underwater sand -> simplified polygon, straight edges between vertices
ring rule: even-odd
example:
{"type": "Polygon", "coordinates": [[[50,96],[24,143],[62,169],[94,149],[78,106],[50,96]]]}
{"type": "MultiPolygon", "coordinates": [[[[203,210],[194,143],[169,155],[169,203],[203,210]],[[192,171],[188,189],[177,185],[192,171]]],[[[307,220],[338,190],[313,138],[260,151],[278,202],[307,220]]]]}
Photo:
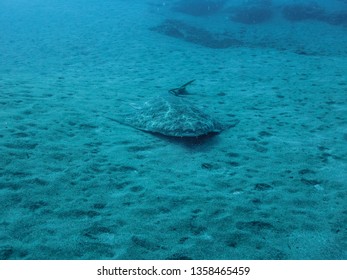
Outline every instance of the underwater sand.
{"type": "MultiPolygon", "coordinates": [[[[347,79],[347,55],[330,55],[331,49],[326,45],[319,47],[323,52],[327,47],[329,55],[303,55],[274,48],[245,48],[211,49],[178,40],[147,30],[160,21],[143,0],[129,5],[126,1],[84,2],[51,1],[45,4],[41,2],[2,1],[0,23],[0,62],[0,259],[347,259],[347,161],[347,79]],[[216,136],[195,144],[157,137],[107,119],[117,114],[124,105],[142,101],[192,80],[196,79],[187,98],[205,111],[226,123],[238,120],[238,125],[216,136]]],[[[336,46],[340,42],[336,34],[336,46]]]]}

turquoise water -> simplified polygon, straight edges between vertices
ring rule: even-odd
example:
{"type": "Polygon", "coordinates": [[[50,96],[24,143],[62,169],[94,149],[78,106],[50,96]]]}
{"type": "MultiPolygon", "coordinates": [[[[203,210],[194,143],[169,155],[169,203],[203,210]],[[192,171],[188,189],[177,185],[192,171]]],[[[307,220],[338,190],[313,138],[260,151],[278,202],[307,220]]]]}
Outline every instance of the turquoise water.
{"type": "Polygon", "coordinates": [[[0,259],[347,259],[347,144],[347,5],[346,1],[216,1],[195,1],[49,0],[0,0],[0,259]],[[225,126],[223,132],[210,137],[174,138],[146,132],[112,120],[130,112],[135,113],[146,101],[194,79],[182,98],[225,126]]]}

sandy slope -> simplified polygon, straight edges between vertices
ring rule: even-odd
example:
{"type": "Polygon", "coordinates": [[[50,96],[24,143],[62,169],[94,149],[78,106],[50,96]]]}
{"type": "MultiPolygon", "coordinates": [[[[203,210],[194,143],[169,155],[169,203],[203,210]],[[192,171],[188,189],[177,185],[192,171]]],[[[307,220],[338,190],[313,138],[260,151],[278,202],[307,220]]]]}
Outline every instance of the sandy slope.
{"type": "Polygon", "coordinates": [[[33,6],[16,12],[7,6],[8,17],[2,19],[1,25],[10,26],[16,22],[17,31],[8,28],[1,45],[0,106],[0,259],[255,259],[346,259],[346,156],[347,127],[346,122],[347,58],[342,56],[305,56],[269,48],[240,48],[220,50],[209,49],[150,32],[147,28],[160,20],[143,4],[126,7],[122,1],[94,9],[76,1],[75,6],[43,6],[35,0],[33,6]],[[156,137],[113,122],[103,117],[115,114],[128,103],[138,102],[194,78],[198,80],[189,88],[192,95],[188,97],[206,111],[225,122],[240,120],[237,126],[201,143],[184,143],[156,137]],[[60,7],[63,15],[55,12],[60,7]]]}

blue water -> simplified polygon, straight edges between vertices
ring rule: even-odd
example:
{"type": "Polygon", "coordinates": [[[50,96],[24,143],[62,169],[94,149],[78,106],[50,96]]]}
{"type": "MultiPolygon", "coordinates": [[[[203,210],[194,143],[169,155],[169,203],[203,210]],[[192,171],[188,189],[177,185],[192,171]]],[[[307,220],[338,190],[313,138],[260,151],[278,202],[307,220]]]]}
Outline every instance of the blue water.
{"type": "MultiPolygon", "coordinates": [[[[0,259],[347,259],[347,104],[347,1],[320,1],[255,1],[191,0],[187,1],[61,0],[0,0],[0,259]],[[114,121],[130,112],[144,114],[149,100],[194,79],[182,98],[223,125],[224,130],[217,135],[175,138],[149,132],[144,129],[114,121]]],[[[152,117],[155,124],[165,119],[160,111],[152,117]]]]}

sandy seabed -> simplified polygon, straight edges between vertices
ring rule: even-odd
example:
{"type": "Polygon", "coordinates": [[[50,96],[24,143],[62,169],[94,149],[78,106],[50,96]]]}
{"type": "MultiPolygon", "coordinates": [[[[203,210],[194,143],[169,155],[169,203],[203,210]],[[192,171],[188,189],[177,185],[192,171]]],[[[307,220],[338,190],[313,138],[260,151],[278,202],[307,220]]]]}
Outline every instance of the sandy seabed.
{"type": "MultiPolygon", "coordinates": [[[[110,5],[83,5],[82,1],[41,4],[41,0],[27,4],[4,1],[0,23],[1,31],[0,61],[0,259],[347,259],[347,163],[347,106],[347,56],[327,54],[323,51],[338,46],[340,32],[347,32],[337,27],[326,27],[332,41],[336,29],[336,45],[321,45],[322,55],[303,55],[273,47],[212,49],[178,40],[148,30],[165,16],[153,12],[146,3],[140,1],[130,5],[120,0],[110,5]],[[119,114],[128,104],[140,102],[191,80],[197,79],[189,88],[189,100],[224,123],[239,122],[236,126],[204,141],[187,142],[159,137],[122,125],[107,118],[119,114]]],[[[313,23],[305,23],[313,30],[313,23]]]]}

